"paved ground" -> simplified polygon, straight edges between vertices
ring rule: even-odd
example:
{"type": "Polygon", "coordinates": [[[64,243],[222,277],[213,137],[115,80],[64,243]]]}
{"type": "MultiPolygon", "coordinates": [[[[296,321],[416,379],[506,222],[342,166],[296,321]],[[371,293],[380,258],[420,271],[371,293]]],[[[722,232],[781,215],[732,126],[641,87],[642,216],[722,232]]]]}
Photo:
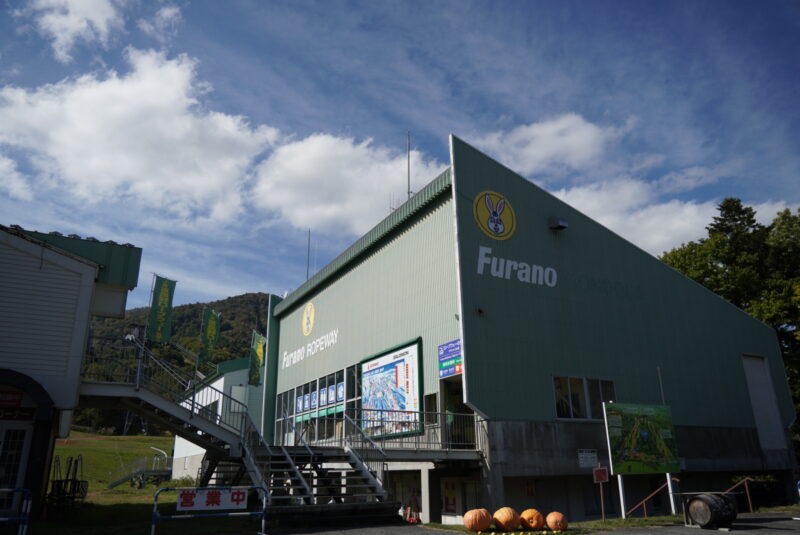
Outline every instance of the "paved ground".
{"type": "MultiPolygon", "coordinates": [[[[794,520],[791,514],[770,513],[741,514],[733,524],[730,533],[734,535],[778,535],[794,533],[800,534],[800,520],[794,520]]],[[[455,531],[434,530],[406,524],[397,525],[332,528],[327,530],[313,529],[279,530],[268,530],[269,535],[302,535],[306,534],[323,535],[428,535],[447,534],[458,535],[455,531]]],[[[615,535],[720,535],[727,532],[712,530],[705,530],[678,525],[675,526],[625,529],[599,533],[607,533],[615,535]]]]}
{"type": "MultiPolygon", "coordinates": [[[[733,524],[730,533],[738,535],[778,535],[782,533],[800,533],[800,520],[793,520],[792,514],[772,513],[760,513],[748,514],[740,514],[733,524]]],[[[724,534],[724,531],[710,530],[704,530],[694,527],[679,526],[674,526],[651,528],[638,528],[618,530],[611,532],[598,532],[602,533],[612,533],[616,535],[699,535],[724,534]]]]}

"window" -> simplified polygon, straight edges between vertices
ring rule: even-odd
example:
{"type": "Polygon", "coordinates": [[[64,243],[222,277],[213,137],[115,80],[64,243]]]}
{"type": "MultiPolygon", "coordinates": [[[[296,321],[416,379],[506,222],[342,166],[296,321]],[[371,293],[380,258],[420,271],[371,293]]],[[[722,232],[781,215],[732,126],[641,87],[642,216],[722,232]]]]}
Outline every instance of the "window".
{"type": "Polygon", "coordinates": [[[424,401],[425,423],[432,425],[437,423],[438,403],[438,395],[435,393],[431,394],[424,395],[424,401]]]}
{"type": "Polygon", "coordinates": [[[556,418],[590,419],[599,420],[603,419],[602,403],[615,400],[613,381],[595,379],[568,377],[554,377],[554,387],[556,406],[556,418]]]}

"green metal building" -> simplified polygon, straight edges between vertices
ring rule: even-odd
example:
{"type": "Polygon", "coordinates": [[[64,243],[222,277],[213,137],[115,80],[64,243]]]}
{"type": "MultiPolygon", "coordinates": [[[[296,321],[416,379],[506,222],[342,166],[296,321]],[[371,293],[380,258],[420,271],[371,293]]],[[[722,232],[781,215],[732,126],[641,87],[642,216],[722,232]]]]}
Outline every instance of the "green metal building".
{"type": "MultiPolygon", "coordinates": [[[[592,463],[608,464],[608,451],[601,402],[670,405],[680,466],[681,490],[724,490],[733,475],[768,473],[788,482],[795,463],[788,431],[795,415],[775,331],[457,138],[451,137],[451,166],[286,299],[272,298],[266,386],[250,391],[250,406],[266,437],[276,444],[325,443],[347,436],[347,421],[355,422],[386,454],[384,485],[395,498],[420,509],[424,520],[456,521],[471,507],[559,510],[575,520],[600,513],[599,496],[592,479],[592,463]]],[[[664,482],[663,475],[626,477],[625,492],[630,505],[664,482]]],[[[611,509],[620,512],[619,495],[606,487],[611,509]]]]}

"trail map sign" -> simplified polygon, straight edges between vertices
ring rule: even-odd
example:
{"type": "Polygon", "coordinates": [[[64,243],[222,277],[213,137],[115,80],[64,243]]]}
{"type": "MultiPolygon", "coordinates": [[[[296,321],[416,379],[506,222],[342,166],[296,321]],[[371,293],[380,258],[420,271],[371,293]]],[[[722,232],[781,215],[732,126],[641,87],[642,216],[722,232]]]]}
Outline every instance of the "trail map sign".
{"type": "Polygon", "coordinates": [[[361,363],[361,385],[362,407],[364,416],[363,429],[371,428],[382,435],[419,431],[419,418],[421,391],[419,368],[419,342],[392,351],[361,363]]]}
{"type": "Polygon", "coordinates": [[[610,458],[611,471],[614,475],[627,474],[649,474],[679,472],[680,467],[674,439],[671,411],[668,406],[612,403],[603,403],[610,458]]]}

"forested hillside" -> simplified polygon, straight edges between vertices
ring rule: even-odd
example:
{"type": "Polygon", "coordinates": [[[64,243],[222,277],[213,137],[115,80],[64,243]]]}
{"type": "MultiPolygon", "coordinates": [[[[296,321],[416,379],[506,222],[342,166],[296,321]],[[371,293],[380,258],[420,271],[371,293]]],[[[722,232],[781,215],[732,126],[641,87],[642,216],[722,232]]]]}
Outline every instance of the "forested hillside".
{"type": "MultiPolygon", "coordinates": [[[[172,314],[172,341],[198,355],[201,345],[200,336],[203,311],[207,306],[220,314],[220,334],[211,362],[220,362],[248,356],[253,329],[265,334],[267,319],[268,295],[264,293],[249,293],[208,303],[188,304],[174,307],[172,314]]],[[[148,425],[125,411],[117,408],[78,408],[73,422],[77,429],[115,434],[126,433],[160,434],[169,431],[156,425],[148,425]]],[[[93,319],[93,337],[120,338],[131,332],[135,326],[146,326],[149,308],[139,308],[126,311],[126,319],[93,319]]],[[[151,350],[175,365],[189,371],[195,368],[196,362],[186,354],[169,345],[161,344],[149,344],[151,350]]]]}
{"type": "MultiPolygon", "coordinates": [[[[265,335],[267,320],[268,295],[263,293],[249,293],[212,302],[181,305],[173,308],[172,319],[172,340],[197,354],[201,348],[200,336],[203,308],[208,307],[221,314],[220,329],[220,336],[213,355],[213,362],[219,362],[248,356],[253,329],[265,335]]],[[[137,308],[126,311],[126,319],[95,319],[93,325],[95,337],[120,337],[130,332],[135,325],[145,326],[150,308],[137,308]]],[[[154,346],[153,351],[179,363],[182,358],[177,350],[164,346],[154,346]]]]}

